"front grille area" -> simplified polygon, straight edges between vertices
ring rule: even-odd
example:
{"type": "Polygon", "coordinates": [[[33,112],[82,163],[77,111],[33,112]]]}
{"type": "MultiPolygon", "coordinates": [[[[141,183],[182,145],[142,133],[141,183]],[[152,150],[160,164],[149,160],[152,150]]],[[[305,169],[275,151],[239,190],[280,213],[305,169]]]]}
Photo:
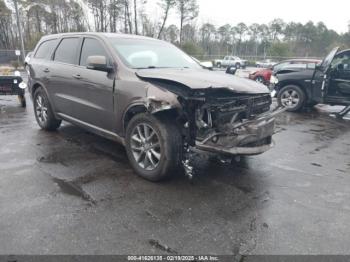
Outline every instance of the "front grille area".
{"type": "Polygon", "coordinates": [[[234,113],[240,113],[236,120],[245,119],[249,119],[255,116],[266,112],[270,110],[270,106],[272,102],[271,96],[268,94],[265,95],[247,96],[236,98],[231,101],[220,101],[221,103],[214,106],[218,109],[217,111],[220,118],[225,117],[229,118],[234,113]]]}
{"type": "Polygon", "coordinates": [[[254,97],[252,102],[250,116],[253,115],[258,115],[266,112],[270,110],[270,106],[272,102],[272,99],[270,95],[269,94],[261,96],[255,97],[254,97]]]}

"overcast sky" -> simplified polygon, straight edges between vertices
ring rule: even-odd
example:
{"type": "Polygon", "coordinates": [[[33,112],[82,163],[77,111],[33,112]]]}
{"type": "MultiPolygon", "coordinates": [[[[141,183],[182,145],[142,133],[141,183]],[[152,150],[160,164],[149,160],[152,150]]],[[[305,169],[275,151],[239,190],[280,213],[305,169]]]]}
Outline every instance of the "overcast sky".
{"type": "MultiPolygon", "coordinates": [[[[219,26],[228,23],[233,25],[242,22],[248,24],[255,23],[267,23],[276,18],[282,18],[286,23],[291,21],[305,23],[311,20],[316,23],[322,21],[330,28],[340,33],[348,32],[348,23],[350,20],[350,0],[334,0],[330,1],[316,0],[231,0],[197,0],[200,8],[200,14],[198,20],[201,23],[209,22],[219,26]]],[[[162,17],[159,8],[152,8],[153,14],[157,17],[162,17]]],[[[178,23],[176,17],[173,13],[168,23],[178,23]]],[[[149,0],[150,8],[156,0],[149,0]]]]}

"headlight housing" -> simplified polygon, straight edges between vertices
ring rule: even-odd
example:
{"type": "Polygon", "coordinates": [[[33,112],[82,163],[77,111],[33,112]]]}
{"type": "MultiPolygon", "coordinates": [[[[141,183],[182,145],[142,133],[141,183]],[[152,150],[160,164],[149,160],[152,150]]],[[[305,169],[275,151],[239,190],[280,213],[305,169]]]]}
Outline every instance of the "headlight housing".
{"type": "Polygon", "coordinates": [[[23,89],[27,88],[27,84],[26,83],[22,81],[19,85],[19,88],[23,89]]]}

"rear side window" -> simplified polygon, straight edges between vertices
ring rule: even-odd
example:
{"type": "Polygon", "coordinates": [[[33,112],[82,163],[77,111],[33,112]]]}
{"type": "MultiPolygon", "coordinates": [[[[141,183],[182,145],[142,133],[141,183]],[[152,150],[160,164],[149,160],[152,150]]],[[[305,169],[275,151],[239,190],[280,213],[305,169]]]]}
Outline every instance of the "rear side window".
{"type": "Polygon", "coordinates": [[[60,62],[70,64],[76,64],[77,52],[79,44],[79,38],[64,38],[61,42],[56,50],[54,58],[54,60],[60,62]]]}
{"type": "Polygon", "coordinates": [[[101,43],[97,40],[92,38],[85,38],[82,48],[80,61],[80,65],[82,66],[86,66],[87,64],[87,58],[90,56],[105,56],[107,59],[108,62],[108,56],[104,48],[101,43]]]}
{"type": "Polygon", "coordinates": [[[49,40],[42,43],[40,45],[37,51],[36,52],[34,57],[40,59],[48,59],[50,55],[55,47],[57,43],[57,39],[53,39],[55,40],[49,40]]]}

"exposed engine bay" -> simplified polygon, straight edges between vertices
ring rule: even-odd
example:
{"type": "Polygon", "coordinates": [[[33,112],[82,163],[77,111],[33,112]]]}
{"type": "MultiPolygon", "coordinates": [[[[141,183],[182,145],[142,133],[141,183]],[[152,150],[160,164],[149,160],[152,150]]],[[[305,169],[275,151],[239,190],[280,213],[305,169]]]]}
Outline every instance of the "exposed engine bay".
{"type": "MultiPolygon", "coordinates": [[[[285,110],[280,108],[276,110],[270,111],[272,100],[270,93],[264,92],[257,93],[237,91],[231,88],[223,87],[191,88],[181,83],[169,80],[152,78],[147,80],[162,89],[169,91],[177,96],[177,100],[180,106],[177,109],[177,121],[181,129],[184,139],[185,154],[184,167],[188,169],[188,173],[193,172],[189,163],[189,157],[186,157],[186,153],[190,147],[223,155],[233,156],[248,155],[255,155],[260,154],[270,149],[273,145],[272,136],[274,132],[274,125],[275,121],[274,116],[285,110]]],[[[154,97],[149,104],[149,109],[152,113],[171,109],[172,105],[163,102],[154,97]]]]}
{"type": "MultiPolygon", "coordinates": [[[[181,112],[179,112],[177,121],[183,128],[183,134],[188,145],[201,148],[208,151],[239,155],[242,154],[257,154],[262,153],[268,149],[272,142],[271,137],[274,131],[274,116],[281,111],[270,112],[272,100],[270,93],[254,94],[237,93],[226,88],[211,88],[197,89],[193,90],[179,84],[175,84],[169,81],[151,81],[155,84],[172,92],[177,95],[177,99],[181,106],[181,112]],[[232,150],[236,147],[246,148],[246,150],[232,150]],[[247,150],[258,146],[257,150],[247,150]]],[[[163,105],[165,109],[170,109],[165,105],[163,105]]],[[[161,109],[152,108],[153,111],[161,109]]]]}

